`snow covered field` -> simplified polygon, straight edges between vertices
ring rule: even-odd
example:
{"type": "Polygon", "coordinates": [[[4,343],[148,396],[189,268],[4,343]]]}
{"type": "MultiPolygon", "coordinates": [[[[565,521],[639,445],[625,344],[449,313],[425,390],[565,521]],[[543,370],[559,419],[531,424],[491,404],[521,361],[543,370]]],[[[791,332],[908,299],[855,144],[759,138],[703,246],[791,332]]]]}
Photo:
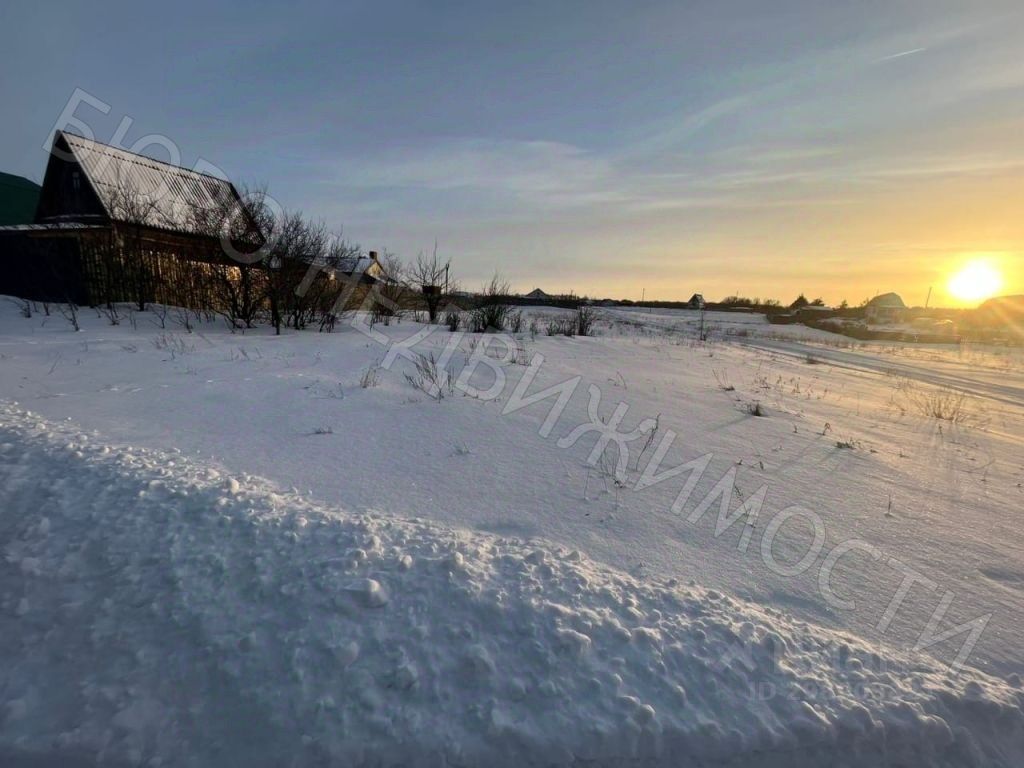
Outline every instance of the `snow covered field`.
{"type": "Polygon", "coordinates": [[[1024,534],[1015,516],[1024,500],[1024,372],[1011,355],[934,351],[935,358],[867,347],[839,348],[831,334],[765,323],[758,315],[719,317],[709,345],[695,342],[692,313],[603,310],[597,338],[533,337],[524,328],[549,312],[531,311],[517,342],[458,335],[408,321],[371,330],[359,321],[332,334],[231,334],[218,323],[187,331],[144,312],[115,326],[86,311],[78,334],[59,316],[22,318],[12,304],[0,301],[0,742],[0,763],[136,765],[503,764],[826,765],[1018,765],[1024,762],[1024,643],[1024,534]],[[440,389],[414,387],[416,354],[433,355],[442,371],[440,389]]]}

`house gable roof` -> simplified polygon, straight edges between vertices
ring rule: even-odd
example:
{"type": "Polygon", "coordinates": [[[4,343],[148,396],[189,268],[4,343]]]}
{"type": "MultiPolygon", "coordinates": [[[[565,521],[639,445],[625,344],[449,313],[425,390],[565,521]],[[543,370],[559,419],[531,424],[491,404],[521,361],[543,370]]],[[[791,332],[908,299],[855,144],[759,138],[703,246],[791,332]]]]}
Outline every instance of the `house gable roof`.
{"type": "Polygon", "coordinates": [[[901,297],[897,294],[893,292],[889,292],[875,297],[868,302],[867,307],[897,309],[906,309],[906,306],[901,297]]]}
{"type": "Polygon", "coordinates": [[[377,260],[373,258],[365,256],[357,257],[344,257],[330,262],[330,265],[346,275],[367,275],[375,278],[382,277],[384,273],[377,260]]]}
{"type": "MultiPolygon", "coordinates": [[[[55,137],[50,163],[61,163],[66,156],[81,169],[109,220],[192,234],[210,235],[211,214],[235,210],[246,211],[236,188],[228,181],[111,146],[70,133],[58,131],[55,137]]],[[[42,221],[61,217],[59,215],[43,216],[42,221]]]]}

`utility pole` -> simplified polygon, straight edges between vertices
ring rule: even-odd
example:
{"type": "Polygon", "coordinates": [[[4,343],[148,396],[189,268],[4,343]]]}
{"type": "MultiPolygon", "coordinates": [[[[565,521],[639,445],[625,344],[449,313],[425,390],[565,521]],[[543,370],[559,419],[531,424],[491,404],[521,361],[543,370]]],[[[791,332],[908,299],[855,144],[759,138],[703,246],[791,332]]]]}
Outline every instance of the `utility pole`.
{"type": "Polygon", "coordinates": [[[932,294],[932,286],[929,286],[928,292],[925,304],[925,309],[928,309],[930,301],[930,298],[932,294]]]}

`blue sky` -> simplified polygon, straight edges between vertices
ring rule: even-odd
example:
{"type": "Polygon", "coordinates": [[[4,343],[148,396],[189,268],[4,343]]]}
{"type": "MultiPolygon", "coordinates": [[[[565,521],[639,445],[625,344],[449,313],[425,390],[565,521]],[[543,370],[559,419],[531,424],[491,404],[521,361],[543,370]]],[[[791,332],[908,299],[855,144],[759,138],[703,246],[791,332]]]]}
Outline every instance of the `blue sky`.
{"type": "Polygon", "coordinates": [[[173,140],[186,166],[203,157],[237,180],[266,182],[280,203],[334,223],[367,248],[389,249],[407,257],[438,242],[467,284],[476,285],[497,268],[517,286],[625,297],[745,294],[789,298],[801,291],[856,302],[880,290],[899,290],[915,304],[967,259],[989,258],[1003,270],[1007,290],[1024,291],[1024,184],[1024,9],[1019,2],[596,2],[391,2],[162,4],[4,3],[0,11],[0,94],[7,118],[0,123],[0,169],[40,180],[46,159],[41,146],[76,87],[112,106],[106,117],[84,104],[77,112],[100,140],[109,140],[124,115],[134,120],[123,144],[155,132],[173,140]]]}

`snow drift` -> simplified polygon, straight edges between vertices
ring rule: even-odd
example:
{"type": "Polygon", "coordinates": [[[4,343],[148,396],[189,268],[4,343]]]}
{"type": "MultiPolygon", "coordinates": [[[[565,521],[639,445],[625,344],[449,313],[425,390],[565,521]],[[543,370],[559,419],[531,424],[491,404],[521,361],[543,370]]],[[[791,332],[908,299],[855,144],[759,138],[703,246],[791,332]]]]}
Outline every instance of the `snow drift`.
{"type": "Polygon", "coordinates": [[[878,652],[848,637],[788,619],[780,612],[672,581],[640,581],[552,545],[450,529],[431,523],[328,509],[252,477],[230,477],[171,452],[111,447],[67,424],[51,424],[12,405],[0,405],[0,760],[5,764],[222,765],[759,765],[1024,765],[1024,693],[1006,683],[970,670],[948,679],[933,661],[878,652]]]}

